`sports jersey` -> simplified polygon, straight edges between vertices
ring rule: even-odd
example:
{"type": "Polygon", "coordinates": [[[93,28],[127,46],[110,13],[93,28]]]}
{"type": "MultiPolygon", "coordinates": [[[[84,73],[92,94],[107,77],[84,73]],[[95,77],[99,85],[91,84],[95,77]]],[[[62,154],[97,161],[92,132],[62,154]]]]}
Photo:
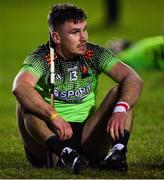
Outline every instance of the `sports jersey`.
{"type": "MultiPolygon", "coordinates": [[[[96,91],[97,87],[98,75],[102,72],[106,74],[114,64],[120,60],[113,55],[111,51],[97,45],[92,44],[88,42],[86,53],[82,56],[76,56],[71,59],[63,59],[56,51],[54,56],[55,62],[55,70],[54,95],[55,98],[54,105],[55,110],[67,121],[70,122],[83,122],[87,117],[91,115],[95,108],[96,91]]],[[[21,68],[21,71],[28,71],[34,74],[38,79],[38,81],[35,88],[46,101],[50,104],[50,62],[49,43],[43,45],[38,48],[33,52],[27,56],[21,68]]]]}
{"type": "Polygon", "coordinates": [[[164,69],[164,37],[162,36],[157,36],[155,37],[146,38],[144,39],[139,41],[134,45],[129,48],[125,49],[125,50],[118,54],[118,57],[127,64],[131,66],[133,68],[137,70],[140,69],[145,69],[149,70],[154,69],[164,69]]]}

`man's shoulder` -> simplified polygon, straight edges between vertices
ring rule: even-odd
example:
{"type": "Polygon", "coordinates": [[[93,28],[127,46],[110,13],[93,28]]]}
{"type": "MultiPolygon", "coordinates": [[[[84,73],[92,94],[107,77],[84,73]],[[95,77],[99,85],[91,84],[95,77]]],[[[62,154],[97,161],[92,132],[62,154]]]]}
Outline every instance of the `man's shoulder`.
{"type": "Polygon", "coordinates": [[[49,65],[50,59],[50,55],[48,43],[47,44],[43,44],[37,47],[35,50],[28,54],[27,58],[30,59],[32,59],[34,61],[37,59],[47,62],[49,65]]]}
{"type": "Polygon", "coordinates": [[[108,49],[100,45],[91,43],[87,43],[87,50],[91,50],[93,52],[94,56],[98,56],[106,54],[108,55],[112,55],[113,53],[108,49]]]}
{"type": "Polygon", "coordinates": [[[35,49],[35,50],[30,53],[29,55],[39,56],[43,57],[47,54],[49,53],[49,49],[48,44],[43,44],[39,46],[35,49]]]}
{"type": "Polygon", "coordinates": [[[94,58],[96,55],[96,57],[100,55],[105,49],[105,48],[97,44],[91,43],[87,43],[87,51],[92,51],[93,53],[94,58]]]}
{"type": "Polygon", "coordinates": [[[110,51],[110,50],[98,44],[90,43],[91,42],[87,43],[87,49],[91,49],[98,52],[109,51],[110,51]]]}
{"type": "Polygon", "coordinates": [[[102,48],[104,48],[100,46],[100,45],[88,42],[87,45],[87,49],[97,50],[102,48]]]}

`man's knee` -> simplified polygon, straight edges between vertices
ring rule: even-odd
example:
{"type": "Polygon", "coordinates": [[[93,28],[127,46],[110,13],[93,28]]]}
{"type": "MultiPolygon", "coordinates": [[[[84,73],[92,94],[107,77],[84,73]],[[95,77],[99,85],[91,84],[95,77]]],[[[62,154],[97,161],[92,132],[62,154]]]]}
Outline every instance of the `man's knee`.
{"type": "Polygon", "coordinates": [[[31,134],[33,136],[34,131],[37,131],[36,125],[37,127],[40,122],[37,121],[41,121],[33,115],[29,114],[25,113],[27,114],[24,114],[24,118],[23,116],[25,127],[29,134],[31,134]]]}

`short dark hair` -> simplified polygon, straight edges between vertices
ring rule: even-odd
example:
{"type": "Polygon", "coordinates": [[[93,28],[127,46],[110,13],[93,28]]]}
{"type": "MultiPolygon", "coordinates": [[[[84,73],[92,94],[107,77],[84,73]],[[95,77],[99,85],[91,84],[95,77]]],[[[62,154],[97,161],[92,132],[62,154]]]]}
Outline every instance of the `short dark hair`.
{"type": "Polygon", "coordinates": [[[62,24],[66,21],[72,20],[75,24],[76,23],[81,20],[86,20],[87,18],[87,16],[83,9],[80,8],[71,4],[63,3],[65,4],[57,4],[52,6],[51,10],[48,15],[48,20],[49,28],[50,32],[51,32],[55,30],[57,26],[62,24]]]}

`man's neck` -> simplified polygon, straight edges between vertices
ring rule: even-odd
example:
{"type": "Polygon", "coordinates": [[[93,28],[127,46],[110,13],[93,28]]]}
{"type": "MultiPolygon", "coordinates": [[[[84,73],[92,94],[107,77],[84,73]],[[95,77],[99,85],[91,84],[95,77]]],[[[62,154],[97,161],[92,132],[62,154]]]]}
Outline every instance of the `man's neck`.
{"type": "Polygon", "coordinates": [[[60,56],[66,60],[71,59],[75,56],[72,55],[72,57],[69,53],[68,55],[67,53],[62,51],[61,48],[56,47],[55,50],[60,56]]]}

